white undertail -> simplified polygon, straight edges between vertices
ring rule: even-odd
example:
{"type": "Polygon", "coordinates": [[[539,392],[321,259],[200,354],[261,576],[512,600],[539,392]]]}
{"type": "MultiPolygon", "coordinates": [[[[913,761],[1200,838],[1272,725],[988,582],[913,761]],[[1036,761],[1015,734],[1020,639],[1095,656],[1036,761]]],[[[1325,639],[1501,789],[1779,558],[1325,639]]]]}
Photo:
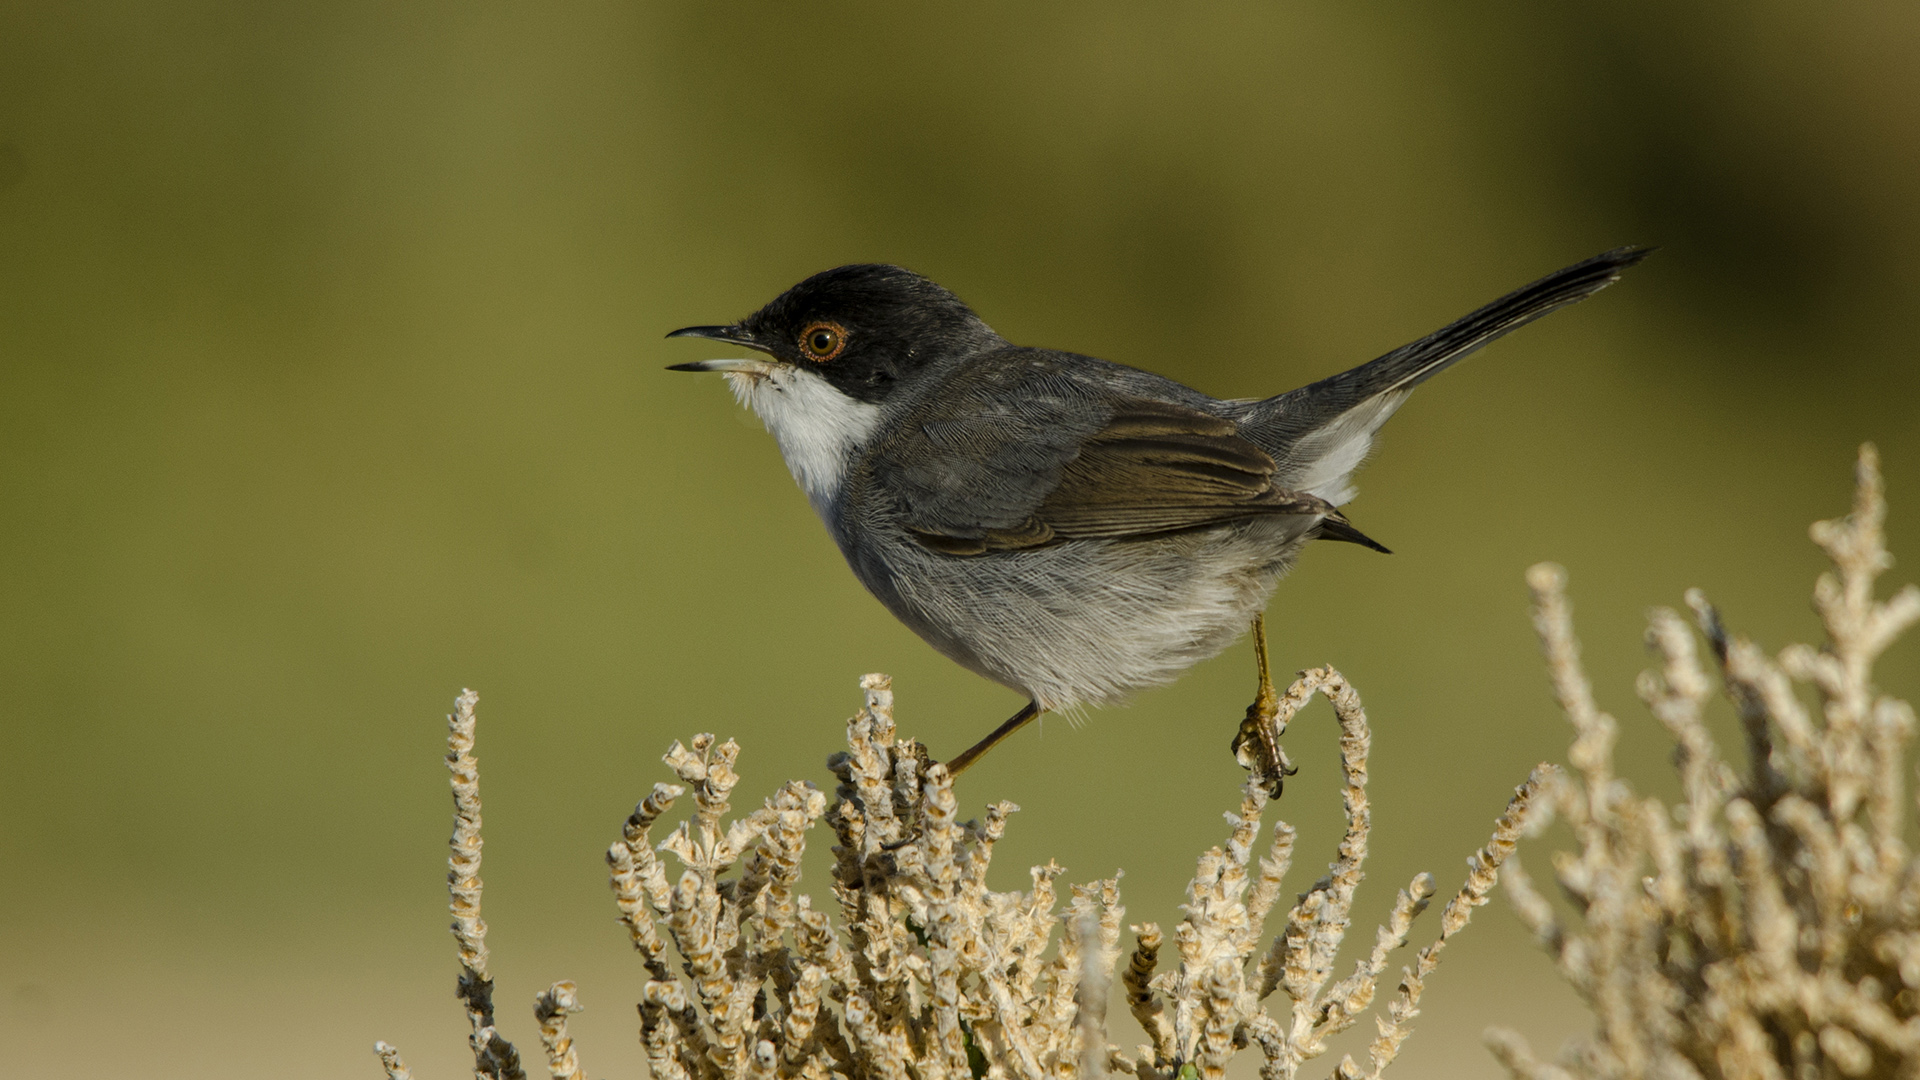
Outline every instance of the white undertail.
{"type": "Polygon", "coordinates": [[[1276,479],[1284,487],[1318,496],[1337,506],[1350,502],[1356,492],[1350,479],[1371,451],[1375,433],[1408,397],[1410,389],[1398,389],[1384,392],[1339,415],[1318,428],[1303,435],[1288,451],[1287,460],[1276,479]]]}

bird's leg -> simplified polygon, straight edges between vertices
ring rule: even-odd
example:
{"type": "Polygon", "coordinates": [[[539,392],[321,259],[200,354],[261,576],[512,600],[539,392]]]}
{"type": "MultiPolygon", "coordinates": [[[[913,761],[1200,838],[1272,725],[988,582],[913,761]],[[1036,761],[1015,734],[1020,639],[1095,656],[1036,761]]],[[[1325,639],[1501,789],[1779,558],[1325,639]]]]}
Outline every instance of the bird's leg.
{"type": "MultiPolygon", "coordinates": [[[[955,777],[981,757],[994,746],[1039,716],[1042,711],[1037,702],[1029,701],[1023,708],[972,747],[944,764],[950,777],[955,777]]],[[[891,852],[907,846],[920,838],[922,830],[917,824],[910,834],[903,839],[882,845],[882,850],[891,852]]],[[[915,747],[922,775],[934,764],[929,760],[923,747],[915,747]]]]}
{"type": "Polygon", "coordinates": [[[950,775],[957,776],[996,745],[1039,716],[1042,710],[1037,702],[1029,701],[1019,711],[972,747],[945,763],[950,775]]]}
{"type": "Polygon", "coordinates": [[[1230,745],[1237,761],[1264,779],[1271,795],[1278,798],[1285,778],[1297,772],[1278,743],[1278,733],[1274,724],[1278,711],[1278,697],[1271,682],[1263,615],[1256,615],[1251,628],[1258,675],[1258,691],[1230,745]]]}

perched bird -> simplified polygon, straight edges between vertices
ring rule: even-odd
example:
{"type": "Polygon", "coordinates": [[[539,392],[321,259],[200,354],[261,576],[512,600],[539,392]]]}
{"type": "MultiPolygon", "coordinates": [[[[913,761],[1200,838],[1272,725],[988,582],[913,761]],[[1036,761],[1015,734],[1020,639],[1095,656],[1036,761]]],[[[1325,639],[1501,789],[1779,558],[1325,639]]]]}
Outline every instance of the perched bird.
{"type": "Polygon", "coordinates": [[[1221,652],[1252,626],[1258,638],[1262,700],[1271,701],[1260,618],[1276,584],[1305,544],[1316,539],[1347,541],[1386,552],[1340,513],[1377,431],[1415,386],[1496,338],[1605,287],[1651,251],[1626,246],[1567,267],[1357,368],[1264,400],[1219,400],[1157,374],[1083,355],[1011,344],[950,291],[910,271],[889,265],[847,265],[811,276],[736,324],[686,327],[668,334],[738,345],[761,356],[674,364],[670,370],[725,373],[736,397],[759,416],[857,577],[894,615],[945,656],[1030,698],[1029,705],[947,766],[955,774],[1042,711],[1116,702],[1221,652]]]}

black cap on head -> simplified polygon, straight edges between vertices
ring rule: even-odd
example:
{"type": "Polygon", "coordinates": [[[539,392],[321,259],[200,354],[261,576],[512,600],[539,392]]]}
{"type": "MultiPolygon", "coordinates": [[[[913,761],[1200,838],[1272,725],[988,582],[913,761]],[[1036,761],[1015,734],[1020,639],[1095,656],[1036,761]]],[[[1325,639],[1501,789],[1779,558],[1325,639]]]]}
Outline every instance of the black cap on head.
{"type": "Polygon", "coordinates": [[[1002,340],[951,291],[906,269],[884,264],[854,264],[828,270],[804,280],[737,325],[737,339],[782,360],[814,370],[847,396],[874,403],[886,397],[900,380],[933,361],[1003,344],[1002,340]]]}

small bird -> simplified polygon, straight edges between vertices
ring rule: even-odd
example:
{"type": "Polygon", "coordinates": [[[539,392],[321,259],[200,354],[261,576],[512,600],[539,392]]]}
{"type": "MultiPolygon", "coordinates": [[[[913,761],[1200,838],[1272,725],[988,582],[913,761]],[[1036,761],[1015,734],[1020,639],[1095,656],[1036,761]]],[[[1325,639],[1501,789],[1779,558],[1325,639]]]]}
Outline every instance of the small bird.
{"type": "Polygon", "coordinates": [[[1029,697],[1027,706],[947,766],[955,775],[1041,712],[1118,702],[1219,653],[1253,628],[1261,693],[1233,745],[1238,752],[1261,706],[1272,712],[1261,616],[1277,583],[1308,541],[1325,538],[1387,552],[1340,512],[1376,432],[1417,385],[1500,336],[1607,286],[1652,249],[1623,246],[1562,269],[1368,363],[1296,390],[1259,400],[1221,400],[1144,370],[1075,353],[1014,345],[997,334],[951,291],[906,269],[880,264],[849,265],[815,274],[734,325],[690,326],[668,334],[741,346],[761,356],[674,364],[669,370],[724,373],[736,397],[763,420],[795,478],[861,582],[902,622],[951,660],[1029,697]]]}

